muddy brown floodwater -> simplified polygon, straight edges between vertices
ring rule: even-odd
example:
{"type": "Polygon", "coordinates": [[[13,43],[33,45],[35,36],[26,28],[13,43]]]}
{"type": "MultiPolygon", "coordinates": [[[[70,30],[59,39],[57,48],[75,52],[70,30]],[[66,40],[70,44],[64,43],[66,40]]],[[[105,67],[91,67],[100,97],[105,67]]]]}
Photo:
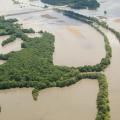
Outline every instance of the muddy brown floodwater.
{"type": "MultiPolygon", "coordinates": [[[[0,114],[0,120],[94,120],[96,115],[96,101],[98,90],[98,85],[97,80],[90,80],[82,80],[76,84],[69,87],[61,88],[63,89],[57,88],[51,88],[40,91],[40,95],[39,96],[38,101],[35,102],[32,98],[31,92],[32,90],[31,88],[27,89],[26,88],[20,89],[0,90],[0,106],[2,107],[2,111],[0,114]]],[[[55,51],[53,56],[54,64],[58,65],[73,66],[89,65],[93,65],[100,62],[101,58],[105,56],[104,44],[103,37],[91,27],[83,23],[66,17],[51,10],[43,11],[37,13],[33,13],[8,17],[9,18],[16,18],[27,28],[32,27],[37,31],[41,30],[45,30],[54,34],[56,39],[55,40],[55,51]]],[[[112,60],[110,65],[105,72],[107,76],[109,84],[110,101],[111,113],[111,120],[120,120],[120,103],[119,105],[120,97],[120,73],[119,75],[120,67],[120,45],[117,39],[113,34],[108,31],[103,30],[109,38],[113,51],[113,55],[112,60]]],[[[107,8],[108,14],[108,18],[111,14],[111,16],[116,16],[120,14],[114,12],[120,8],[118,3],[114,1],[120,2],[119,0],[107,0],[101,4],[101,8],[97,11],[86,11],[88,10],[78,11],[85,14],[96,15],[103,15],[103,11],[107,8]],[[109,9],[105,6],[109,6],[112,5],[109,9]]],[[[28,3],[25,8],[21,8],[19,7],[16,9],[17,6],[13,6],[10,0],[1,0],[2,2],[0,9],[0,14],[16,11],[19,12],[29,9],[31,9],[28,3]],[[8,8],[5,11],[4,8],[8,8]]],[[[10,52],[14,50],[21,50],[20,45],[22,41],[18,39],[16,41],[7,45],[3,47],[0,46],[0,53],[4,54],[10,52]]],[[[0,36],[0,43],[2,42],[3,38],[0,36]]],[[[28,2],[28,0],[20,0],[23,2],[28,2]]],[[[0,64],[4,63],[6,61],[0,61],[0,64]]],[[[30,37],[35,37],[31,33],[30,37]]],[[[111,22],[110,25],[114,25],[111,22]]],[[[99,0],[102,2],[104,0],[99,0]]]]}

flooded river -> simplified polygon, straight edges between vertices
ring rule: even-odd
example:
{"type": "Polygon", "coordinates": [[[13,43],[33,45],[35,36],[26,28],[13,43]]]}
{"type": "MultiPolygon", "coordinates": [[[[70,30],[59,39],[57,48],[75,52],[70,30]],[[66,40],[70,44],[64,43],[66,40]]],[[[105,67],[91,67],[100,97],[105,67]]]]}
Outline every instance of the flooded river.
{"type": "MultiPolygon", "coordinates": [[[[86,120],[94,120],[96,115],[96,99],[98,91],[98,85],[97,80],[82,80],[76,84],[69,87],[61,88],[63,89],[57,88],[51,88],[40,91],[40,94],[37,102],[33,101],[31,93],[32,89],[18,89],[4,90],[0,91],[0,106],[2,107],[2,111],[0,114],[0,120],[81,120],[79,119],[86,120]]],[[[89,65],[93,65],[100,62],[101,58],[105,56],[104,44],[103,37],[91,27],[83,23],[69,18],[57,13],[52,10],[48,10],[46,11],[42,11],[37,13],[33,13],[21,15],[17,15],[8,17],[9,18],[17,18],[23,25],[26,28],[32,27],[37,31],[42,30],[50,32],[55,35],[55,51],[53,56],[54,60],[54,64],[58,65],[73,66],[89,65]]],[[[113,34],[107,31],[104,32],[108,35],[111,45],[113,49],[113,55],[112,62],[110,66],[105,72],[109,81],[110,104],[111,108],[111,120],[120,120],[120,104],[119,106],[120,97],[119,92],[120,94],[120,73],[119,75],[120,67],[120,62],[119,64],[120,56],[120,47],[119,43],[113,34]]],[[[24,3],[22,8],[17,5],[13,5],[11,1],[9,0],[1,0],[4,6],[0,8],[0,14],[6,14],[14,12],[21,12],[38,9],[38,7],[32,5],[37,5],[37,3],[42,3],[37,1],[30,3],[26,0],[20,0],[24,3]],[[9,8],[4,11],[4,10],[6,5],[9,8]],[[10,6],[15,6],[11,8],[10,6]]],[[[103,11],[108,8],[108,18],[116,17],[120,17],[118,12],[116,14],[116,7],[118,11],[117,5],[113,0],[101,0],[102,6],[96,11],[81,10],[76,12],[84,13],[82,14],[96,15],[98,16],[103,15],[103,11]],[[108,4],[112,4],[110,8],[104,6],[110,5],[108,4]],[[113,5],[112,2],[116,4],[113,5]]],[[[15,51],[21,49],[20,45],[22,41],[18,39],[14,42],[9,44],[4,47],[0,47],[0,53],[4,54],[14,50],[15,51]]],[[[6,61],[0,61],[0,64],[4,63],[6,61]]],[[[0,41],[4,40],[1,36],[0,41]]],[[[34,37],[31,34],[30,37],[34,37]]],[[[40,5],[43,6],[44,4],[40,5]]],[[[116,1],[119,2],[119,0],[116,1]]]]}

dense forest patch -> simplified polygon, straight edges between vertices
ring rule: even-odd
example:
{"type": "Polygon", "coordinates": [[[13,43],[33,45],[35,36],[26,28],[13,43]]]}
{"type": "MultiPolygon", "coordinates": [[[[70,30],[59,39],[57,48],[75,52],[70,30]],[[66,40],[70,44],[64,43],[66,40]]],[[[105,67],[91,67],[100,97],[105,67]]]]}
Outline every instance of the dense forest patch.
{"type": "Polygon", "coordinates": [[[48,4],[55,5],[66,5],[72,8],[77,9],[87,9],[85,8],[91,9],[95,9],[99,7],[101,5],[95,0],[42,0],[40,1],[44,2],[48,4]]]}

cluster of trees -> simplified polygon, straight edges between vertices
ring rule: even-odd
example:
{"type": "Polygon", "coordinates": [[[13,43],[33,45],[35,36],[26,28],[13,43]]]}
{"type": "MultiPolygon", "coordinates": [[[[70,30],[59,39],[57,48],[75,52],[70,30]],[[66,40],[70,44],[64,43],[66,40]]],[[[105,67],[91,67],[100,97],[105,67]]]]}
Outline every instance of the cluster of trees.
{"type": "Polygon", "coordinates": [[[87,9],[85,8],[91,9],[95,9],[99,7],[101,5],[96,1],[98,0],[42,0],[42,2],[53,5],[66,5],[72,8],[77,9],[87,9]]]}
{"type": "Polygon", "coordinates": [[[118,39],[120,42],[120,32],[119,32],[112,28],[108,26],[106,22],[104,21],[99,21],[97,18],[91,17],[88,18],[93,21],[95,23],[101,26],[106,29],[110,30],[111,32],[115,34],[115,35],[118,39]]]}
{"type": "MultiPolygon", "coordinates": [[[[61,10],[58,9],[58,11],[62,12],[65,16],[67,16],[71,18],[73,18],[77,20],[79,20],[88,24],[94,23],[92,21],[87,18],[89,17],[79,14],[72,12],[74,11],[61,10]]],[[[57,10],[57,9],[56,8],[56,10],[57,10]]]]}
{"type": "Polygon", "coordinates": [[[97,78],[99,83],[99,92],[97,98],[97,106],[98,112],[97,113],[96,120],[110,120],[110,109],[109,105],[108,92],[108,85],[107,80],[105,76],[106,75],[100,74],[99,74],[97,78]]]}
{"type": "Polygon", "coordinates": [[[2,46],[6,46],[5,45],[16,40],[16,36],[15,35],[11,35],[10,37],[2,42],[2,46]]]}
{"type": "Polygon", "coordinates": [[[10,35],[10,37],[2,42],[2,46],[3,46],[11,42],[15,41],[17,37],[23,39],[21,40],[25,40],[24,41],[29,39],[25,33],[35,33],[35,32],[32,28],[28,29],[21,28],[21,25],[14,22],[17,22],[17,19],[7,19],[6,21],[4,17],[0,17],[0,36],[9,35],[10,35]]]}

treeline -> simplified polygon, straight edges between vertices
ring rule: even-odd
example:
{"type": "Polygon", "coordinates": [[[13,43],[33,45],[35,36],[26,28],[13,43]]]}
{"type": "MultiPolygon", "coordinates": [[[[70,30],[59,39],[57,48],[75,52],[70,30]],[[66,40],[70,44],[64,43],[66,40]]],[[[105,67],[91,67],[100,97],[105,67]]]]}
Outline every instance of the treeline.
{"type": "Polygon", "coordinates": [[[10,37],[2,42],[2,46],[6,46],[5,45],[16,40],[16,36],[15,35],[11,35],[10,37]]]}
{"type": "Polygon", "coordinates": [[[16,0],[12,0],[14,4],[20,4],[20,2],[16,0]]]}
{"type": "Polygon", "coordinates": [[[87,9],[85,8],[91,9],[95,9],[99,7],[101,5],[96,1],[98,0],[41,0],[42,2],[53,5],[66,5],[72,8],[77,9],[87,9]]]}
{"type": "Polygon", "coordinates": [[[35,31],[31,28],[27,29],[22,29],[22,32],[27,33],[35,33],[35,31]]]}
{"type": "MultiPolygon", "coordinates": [[[[99,87],[99,92],[97,98],[97,107],[98,111],[97,113],[96,120],[109,120],[110,118],[109,112],[110,110],[109,106],[108,93],[108,86],[107,81],[105,75],[95,72],[97,71],[101,71],[107,67],[110,63],[111,53],[111,49],[107,38],[102,31],[101,31],[90,22],[89,23],[90,19],[86,21],[86,17],[82,15],[82,20],[89,24],[94,27],[104,36],[105,45],[106,53],[106,57],[101,60],[101,63],[95,66],[86,66],[77,68],[71,67],[72,68],[68,67],[57,66],[53,65],[53,61],[54,43],[55,39],[53,35],[49,33],[45,32],[43,33],[42,37],[29,38],[24,32],[22,28],[18,25],[14,24],[13,22],[9,22],[4,19],[0,19],[0,24],[3,30],[4,28],[11,35],[15,34],[15,36],[20,38],[24,41],[22,45],[23,49],[21,51],[13,52],[10,53],[5,55],[0,55],[0,59],[7,60],[7,62],[1,65],[0,68],[0,89],[18,88],[29,87],[33,87],[34,89],[32,93],[34,100],[37,100],[38,95],[40,90],[51,87],[61,87],[69,86],[83,79],[98,79],[99,87]],[[3,27],[2,25],[4,22],[3,27]],[[82,71],[83,73],[80,72],[82,71]]],[[[76,17],[76,15],[73,16],[76,17]]]]}
{"type": "Polygon", "coordinates": [[[114,29],[109,27],[108,29],[115,34],[115,35],[118,39],[120,43],[120,32],[119,32],[114,29]]]}
{"type": "MultiPolygon", "coordinates": [[[[106,54],[105,58],[103,58],[99,64],[93,66],[89,66],[79,67],[80,72],[85,72],[85,74],[82,74],[86,77],[87,74],[88,78],[91,79],[98,79],[99,85],[99,92],[97,98],[97,107],[98,111],[97,113],[96,120],[110,120],[110,110],[108,96],[108,85],[105,75],[104,75],[100,73],[101,74],[97,74],[95,73],[93,76],[93,74],[89,76],[88,75],[91,73],[86,74],[86,71],[87,72],[100,72],[104,70],[106,68],[107,68],[110,63],[110,59],[112,56],[112,51],[110,46],[109,41],[107,37],[98,27],[94,26],[95,20],[94,22],[93,18],[82,15],[80,15],[76,13],[69,11],[65,11],[62,13],[67,16],[78,20],[82,20],[81,21],[86,23],[92,26],[93,27],[104,36],[105,46],[106,54]]],[[[99,24],[102,26],[106,26],[106,24],[104,23],[99,24]]],[[[116,33],[116,32],[111,30],[112,29],[108,29],[111,31],[116,33]]],[[[118,38],[119,36],[119,35],[117,32],[118,38]]],[[[78,77],[79,79],[82,77],[78,77]]]]}
{"type": "MultiPolygon", "coordinates": [[[[62,79],[71,77],[71,75],[72,74],[73,74],[73,70],[71,68],[65,67],[54,66],[53,63],[54,42],[54,37],[53,35],[46,32],[43,33],[42,37],[29,38],[24,32],[26,32],[26,29],[23,33],[23,28],[20,28],[20,25],[15,31],[15,36],[20,38],[24,41],[22,45],[22,46],[24,49],[18,52],[13,52],[3,55],[1,53],[0,58],[0,59],[5,60],[7,60],[8,61],[4,64],[0,66],[0,81],[9,80],[22,81],[20,80],[27,81],[40,81],[38,82],[45,81],[56,81],[62,79]]],[[[15,26],[14,25],[12,22],[11,25],[11,26],[15,26]]],[[[5,23],[4,19],[2,22],[5,23]]],[[[11,37],[13,34],[14,33],[11,33],[11,37]]],[[[13,29],[12,27],[10,28],[13,29]]]]}

